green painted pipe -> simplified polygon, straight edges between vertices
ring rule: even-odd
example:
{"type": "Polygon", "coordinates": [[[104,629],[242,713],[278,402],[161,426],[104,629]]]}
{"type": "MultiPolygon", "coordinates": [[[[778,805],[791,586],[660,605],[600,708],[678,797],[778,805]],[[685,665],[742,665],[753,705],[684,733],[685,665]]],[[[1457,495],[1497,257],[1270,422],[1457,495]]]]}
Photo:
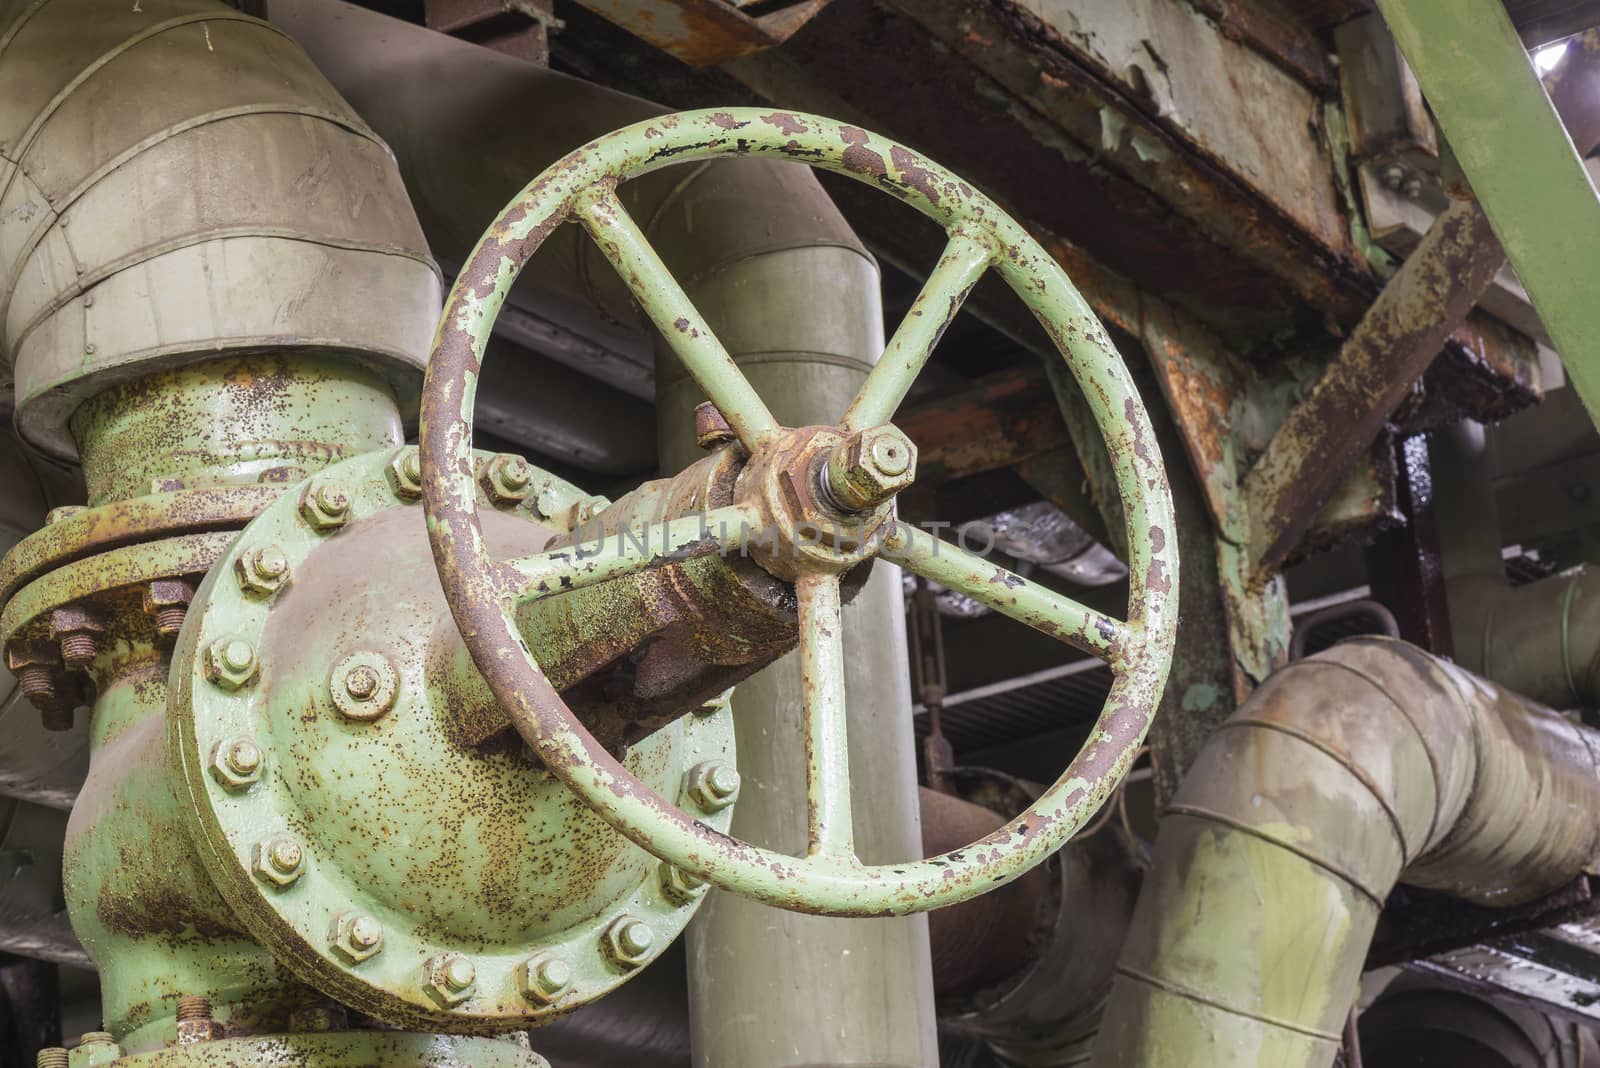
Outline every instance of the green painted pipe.
{"type": "Polygon", "coordinates": [[[1403,642],[1360,638],[1279,670],[1212,736],[1162,820],[1153,869],[1141,894],[1092,1063],[1110,1068],[1327,1068],[1335,1056],[1381,905],[1398,880],[1495,907],[1526,903],[1558,888],[1586,869],[1599,850],[1600,734],[1573,724],[1403,642]]]}
{"type": "MultiPolygon", "coordinates": [[[[713,892],[689,932],[692,1043],[699,1068],[790,1068],[827,1064],[875,1065],[884,1068],[931,1068],[938,1064],[927,918],[839,920],[780,910],[729,894],[713,892]]],[[[794,426],[837,422],[883,345],[877,267],[862,251],[837,245],[814,245],[739,256],[685,284],[691,297],[781,423],[794,426]]],[[[866,864],[921,858],[903,603],[898,569],[880,560],[865,588],[844,610],[850,766],[856,850],[866,864]]],[[[806,784],[801,751],[801,679],[793,654],[738,686],[733,701],[744,788],[731,833],[757,845],[804,853],[806,784]]],[[[769,222],[747,186],[712,180],[681,192],[673,215],[684,220],[713,217],[734,240],[759,249],[769,222]]],[[[658,360],[658,424],[663,466],[672,471],[697,457],[691,409],[704,398],[670,355],[658,360]]],[[[779,211],[835,212],[825,198],[772,205],[779,211]]]]}
{"type": "Polygon", "coordinates": [[[1490,479],[1484,427],[1469,419],[1433,436],[1430,443],[1441,559],[1449,603],[1455,662],[1541,704],[1562,708],[1600,704],[1600,569],[1581,565],[1524,586],[1512,587],[1507,580],[1501,554],[1500,520],[1490,479]]]}

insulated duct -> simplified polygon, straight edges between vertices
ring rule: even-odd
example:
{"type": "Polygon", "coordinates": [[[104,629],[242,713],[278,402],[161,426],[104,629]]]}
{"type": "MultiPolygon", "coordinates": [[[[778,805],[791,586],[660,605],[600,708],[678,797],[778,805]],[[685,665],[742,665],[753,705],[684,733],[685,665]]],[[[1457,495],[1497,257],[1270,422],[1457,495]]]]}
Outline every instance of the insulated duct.
{"type": "Polygon", "coordinates": [[[1433,436],[1430,443],[1441,558],[1449,603],[1455,658],[1461,665],[1539,703],[1559,708],[1600,705],[1600,569],[1582,565],[1515,589],[1508,582],[1501,553],[1501,527],[1491,480],[1483,425],[1465,420],[1433,436]]]}
{"type": "MultiPolygon", "coordinates": [[[[80,403],[109,385],[204,359],[271,351],[350,356],[374,367],[412,411],[441,298],[437,274],[389,150],[282,31],[215,0],[146,0],[126,5],[87,0],[0,4],[0,346],[15,377],[17,427],[31,444],[61,458],[77,455],[67,418],[80,403]]],[[[295,455],[295,442],[257,442],[253,451],[295,455]]]]}
{"type": "Polygon", "coordinates": [[[1272,675],[1208,741],[1162,820],[1152,871],[1141,894],[1093,1061],[1108,1068],[1212,1068],[1327,1068],[1335,1057],[1379,911],[1398,880],[1490,906],[1515,906],[1548,894],[1589,868],[1600,851],[1600,763],[1595,755],[1600,736],[1400,641],[1363,637],[1287,666],[1272,675]]]}

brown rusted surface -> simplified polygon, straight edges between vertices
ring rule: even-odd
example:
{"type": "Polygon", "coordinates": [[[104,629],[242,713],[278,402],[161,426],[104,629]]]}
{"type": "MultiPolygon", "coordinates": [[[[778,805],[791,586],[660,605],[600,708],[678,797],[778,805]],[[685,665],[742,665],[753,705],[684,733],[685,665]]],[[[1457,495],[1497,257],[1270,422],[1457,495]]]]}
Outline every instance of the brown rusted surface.
{"type": "Polygon", "coordinates": [[[44,527],[15,546],[0,562],[0,602],[12,596],[19,588],[49,570],[88,556],[134,543],[182,534],[240,528],[285,491],[282,483],[215,487],[151,494],[76,512],[44,527]]]}
{"type": "Polygon", "coordinates": [[[899,417],[897,424],[917,446],[920,479],[937,482],[1015,465],[1038,454],[1067,445],[1070,440],[1041,368],[1032,367],[994,372],[937,399],[923,401],[899,417]]]}
{"type": "MultiPolygon", "coordinates": [[[[1031,870],[1026,876],[987,895],[929,914],[929,930],[935,994],[942,998],[963,998],[1019,973],[1034,955],[1032,940],[1039,922],[1039,910],[1050,889],[1050,867],[1042,866],[1031,870]]],[[[978,840],[1004,825],[1007,817],[972,801],[924,787],[919,790],[923,850],[926,855],[936,856],[978,840]]]]}
{"type": "Polygon", "coordinates": [[[782,44],[832,1],[830,0],[789,0],[785,3],[765,4],[766,14],[748,15],[724,0],[578,0],[582,5],[611,20],[642,39],[693,67],[713,66],[782,44]]]}
{"type": "Polygon", "coordinates": [[[1367,446],[1415,380],[1423,373],[1503,264],[1505,256],[1481,207],[1475,201],[1456,202],[1437,219],[1422,243],[1391,280],[1308,395],[1289,415],[1244,481],[1252,526],[1250,538],[1251,578],[1257,583],[1278,570],[1302,537],[1355,456],[1367,446]]]}
{"type": "Polygon", "coordinates": [[[1320,94],[1328,94],[1337,88],[1336,76],[1326,48],[1314,32],[1298,19],[1257,0],[1196,0],[1195,7],[1216,21],[1224,35],[1245,43],[1320,94]]]}

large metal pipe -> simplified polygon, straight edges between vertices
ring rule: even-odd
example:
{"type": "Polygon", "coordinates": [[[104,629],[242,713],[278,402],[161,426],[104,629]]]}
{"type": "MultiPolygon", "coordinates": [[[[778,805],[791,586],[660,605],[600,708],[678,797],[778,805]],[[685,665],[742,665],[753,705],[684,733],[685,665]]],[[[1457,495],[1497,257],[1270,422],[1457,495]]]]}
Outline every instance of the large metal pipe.
{"type": "MultiPolygon", "coordinates": [[[[715,891],[689,929],[691,1019],[697,1065],[707,1068],[791,1068],[827,1064],[930,1068],[938,1062],[926,916],[845,921],[783,911],[715,891]]],[[[794,426],[836,422],[883,347],[878,277],[872,260],[856,248],[810,241],[788,249],[771,249],[761,190],[726,168],[676,195],[671,231],[688,237],[688,219],[721,218],[724,239],[749,251],[697,276],[687,290],[781,423],[794,426]]],[[[849,745],[855,838],[863,862],[882,863],[921,857],[903,600],[898,569],[880,561],[862,592],[845,609],[847,699],[851,709],[849,745]]],[[[805,852],[805,782],[801,743],[801,677],[793,654],[738,686],[733,699],[740,766],[745,782],[731,832],[756,844],[796,854],[805,852]]],[[[690,413],[703,396],[671,358],[664,355],[658,366],[658,411],[662,461],[670,471],[696,456],[690,413]]],[[[783,175],[790,224],[807,214],[837,218],[809,175],[783,175]]]]}
{"type": "MultiPolygon", "coordinates": [[[[337,354],[366,363],[412,411],[438,306],[440,281],[388,150],[283,33],[220,2],[109,5],[100,0],[49,0],[9,6],[0,21],[0,320],[16,386],[16,426],[32,445],[63,458],[77,455],[67,419],[80,404],[109,385],[204,359],[261,351],[337,354]]],[[[294,442],[258,440],[249,443],[255,458],[273,446],[293,451],[294,442]]]]}
{"type": "Polygon", "coordinates": [[[1395,639],[1354,640],[1279,670],[1212,736],[1163,818],[1153,868],[1141,894],[1092,1063],[1118,1068],[1232,1065],[1238,1068],[1327,1068],[1336,1054],[1379,910],[1398,880],[1492,906],[1516,906],[1552,892],[1588,868],[1599,851],[1600,734],[1524,703],[1507,691],[1395,639]]]}
{"type": "Polygon", "coordinates": [[[1466,420],[1435,435],[1431,443],[1441,558],[1448,597],[1455,657],[1459,664],[1541,704],[1564,708],[1600,703],[1600,569],[1582,565],[1518,588],[1509,585],[1501,553],[1500,522],[1490,477],[1484,428],[1474,421],[1466,420]]]}

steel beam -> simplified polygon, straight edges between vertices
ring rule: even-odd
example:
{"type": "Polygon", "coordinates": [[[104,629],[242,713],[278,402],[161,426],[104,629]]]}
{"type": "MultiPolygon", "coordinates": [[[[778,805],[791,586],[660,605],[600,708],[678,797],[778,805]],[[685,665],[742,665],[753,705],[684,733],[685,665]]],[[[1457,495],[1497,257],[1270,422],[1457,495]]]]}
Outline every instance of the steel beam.
{"type": "Polygon", "coordinates": [[[1414,71],[1464,171],[1558,348],[1569,376],[1593,415],[1600,411],[1600,305],[1593,297],[1593,279],[1600,274],[1600,219],[1595,190],[1505,8],[1496,0],[1378,0],[1378,5],[1414,71]]]}
{"type": "Polygon", "coordinates": [[[1474,201],[1458,201],[1441,214],[1411,257],[1406,260],[1377,298],[1308,395],[1290,413],[1243,482],[1251,522],[1250,541],[1251,580],[1258,585],[1280,569],[1359,453],[1366,449],[1415,380],[1426,370],[1495,276],[1505,258],[1483,209],[1474,201]]]}

